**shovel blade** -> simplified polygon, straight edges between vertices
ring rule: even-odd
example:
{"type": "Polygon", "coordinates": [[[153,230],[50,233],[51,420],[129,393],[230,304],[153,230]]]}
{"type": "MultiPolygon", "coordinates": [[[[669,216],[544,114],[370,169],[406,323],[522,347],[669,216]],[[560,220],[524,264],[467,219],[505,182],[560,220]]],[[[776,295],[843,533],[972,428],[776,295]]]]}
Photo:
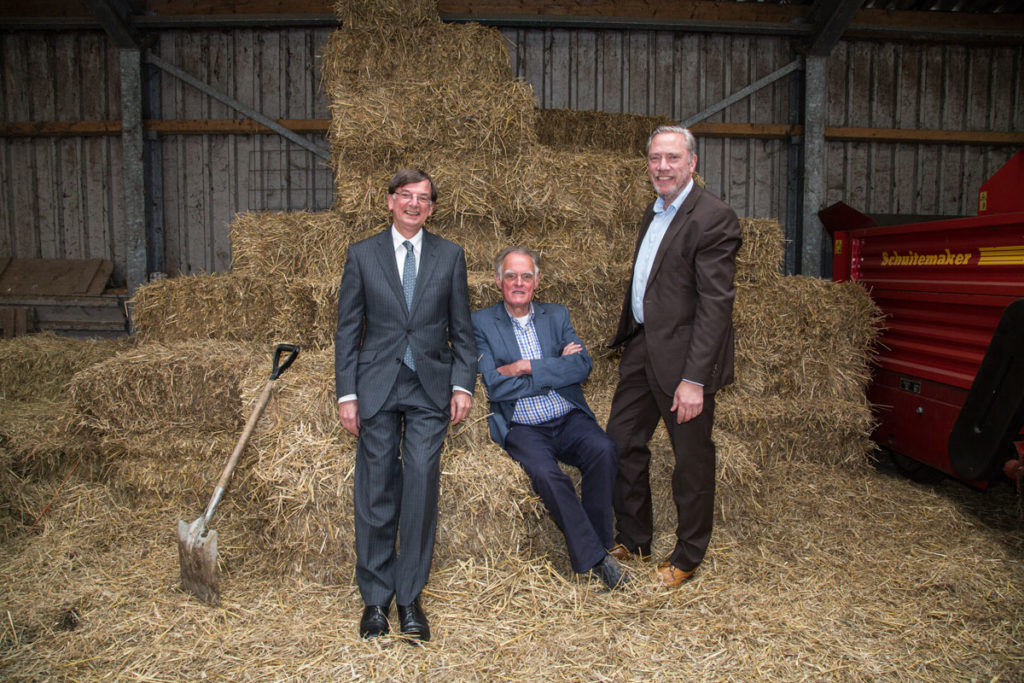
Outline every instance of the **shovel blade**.
{"type": "Polygon", "coordinates": [[[203,529],[202,517],[189,524],[179,520],[177,532],[182,587],[204,603],[215,606],[220,604],[219,576],[217,558],[217,531],[203,529]]]}

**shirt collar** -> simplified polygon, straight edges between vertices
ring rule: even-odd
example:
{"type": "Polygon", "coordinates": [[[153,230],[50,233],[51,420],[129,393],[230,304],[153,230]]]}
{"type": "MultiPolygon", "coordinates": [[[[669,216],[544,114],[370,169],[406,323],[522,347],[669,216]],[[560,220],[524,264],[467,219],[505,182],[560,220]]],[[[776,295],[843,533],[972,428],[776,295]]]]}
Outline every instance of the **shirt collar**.
{"type": "MultiPolygon", "coordinates": [[[[534,306],[531,300],[530,307],[527,322],[527,324],[534,319],[535,313],[534,306]]],[[[506,307],[505,308],[503,303],[504,310],[510,319],[513,323],[518,323],[519,319],[511,314],[506,307]]]]}
{"type": "MultiPolygon", "coordinates": [[[[407,238],[405,238],[392,224],[391,229],[391,235],[392,237],[394,250],[397,252],[400,248],[404,250],[404,246],[403,245],[407,238]]],[[[413,237],[408,239],[413,245],[414,249],[417,253],[422,253],[421,248],[424,231],[421,227],[413,237]]]]}
{"type": "MultiPolygon", "coordinates": [[[[672,202],[669,206],[674,210],[678,210],[682,203],[686,198],[692,189],[693,185],[692,176],[690,180],[687,184],[672,202]]],[[[659,196],[656,200],[653,209],[655,214],[665,211],[667,208],[663,199],[659,196]]]]}

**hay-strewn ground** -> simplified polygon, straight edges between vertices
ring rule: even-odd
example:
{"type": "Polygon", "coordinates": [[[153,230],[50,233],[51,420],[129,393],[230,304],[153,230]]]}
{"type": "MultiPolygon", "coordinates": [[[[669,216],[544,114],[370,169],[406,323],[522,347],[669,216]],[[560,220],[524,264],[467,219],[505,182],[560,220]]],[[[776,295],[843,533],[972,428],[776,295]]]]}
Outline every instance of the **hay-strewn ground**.
{"type": "MultiPolygon", "coordinates": [[[[982,495],[952,483],[925,487],[874,470],[802,466],[800,471],[774,472],[770,501],[757,516],[719,520],[708,561],[683,589],[661,593],[645,586],[624,594],[608,594],[566,576],[566,568],[548,563],[485,566],[468,558],[434,570],[424,600],[434,628],[434,641],[419,650],[390,637],[367,644],[355,635],[361,603],[351,580],[333,586],[267,575],[256,561],[241,564],[226,580],[223,608],[209,609],[180,592],[173,527],[177,519],[198,513],[171,505],[138,506],[128,495],[94,483],[70,480],[35,533],[7,535],[0,553],[3,593],[0,633],[0,676],[8,680],[269,680],[687,680],[1020,680],[1024,673],[1024,548],[1009,486],[982,495]]],[[[222,543],[232,543],[221,521],[222,543]]]]}

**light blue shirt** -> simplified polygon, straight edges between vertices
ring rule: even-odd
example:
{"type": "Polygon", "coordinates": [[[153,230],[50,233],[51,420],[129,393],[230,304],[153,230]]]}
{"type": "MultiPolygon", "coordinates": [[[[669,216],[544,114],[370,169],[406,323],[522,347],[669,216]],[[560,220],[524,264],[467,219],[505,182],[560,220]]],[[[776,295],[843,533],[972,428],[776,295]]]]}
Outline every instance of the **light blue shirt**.
{"type": "Polygon", "coordinates": [[[656,201],[653,208],[654,216],[643,239],[636,258],[633,275],[631,298],[633,316],[636,322],[642,325],[644,320],[643,302],[647,284],[656,255],[666,231],[681,205],[692,189],[693,183],[692,178],[669,206],[665,206],[664,201],[660,196],[656,201]]]}

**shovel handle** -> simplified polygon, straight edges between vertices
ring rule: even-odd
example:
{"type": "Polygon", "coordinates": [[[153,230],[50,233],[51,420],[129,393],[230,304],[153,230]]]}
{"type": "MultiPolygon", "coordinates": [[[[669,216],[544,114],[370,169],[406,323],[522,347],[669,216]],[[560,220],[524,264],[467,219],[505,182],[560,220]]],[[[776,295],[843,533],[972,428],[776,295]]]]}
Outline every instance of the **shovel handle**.
{"type": "Polygon", "coordinates": [[[265,385],[247,422],[240,438],[228,460],[217,483],[216,487],[202,518],[202,527],[207,525],[229,482],[239,459],[253,431],[269,400],[275,380],[293,363],[299,353],[299,347],[294,345],[280,344],[275,348],[272,374],[265,385]],[[289,352],[289,356],[280,364],[280,356],[285,352],[289,352]]]}

